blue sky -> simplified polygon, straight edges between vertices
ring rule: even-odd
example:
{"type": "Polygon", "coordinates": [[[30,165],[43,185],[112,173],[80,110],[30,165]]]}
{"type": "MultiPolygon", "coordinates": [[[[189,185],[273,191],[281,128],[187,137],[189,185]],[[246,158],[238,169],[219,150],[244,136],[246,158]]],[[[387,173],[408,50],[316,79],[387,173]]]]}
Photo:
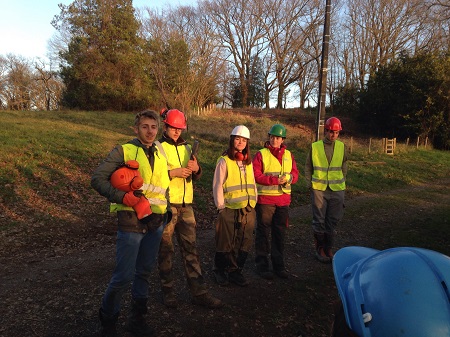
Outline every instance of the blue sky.
{"type": "MultiPolygon", "coordinates": [[[[47,50],[47,42],[51,38],[55,31],[51,24],[53,16],[60,13],[58,5],[60,3],[67,5],[73,0],[0,0],[0,55],[6,56],[9,53],[22,56],[26,58],[41,57],[45,57],[47,50]]],[[[181,4],[186,5],[192,5],[196,4],[196,0],[134,0],[133,4],[135,8],[150,7],[157,7],[161,8],[167,5],[175,7],[181,4]]]]}

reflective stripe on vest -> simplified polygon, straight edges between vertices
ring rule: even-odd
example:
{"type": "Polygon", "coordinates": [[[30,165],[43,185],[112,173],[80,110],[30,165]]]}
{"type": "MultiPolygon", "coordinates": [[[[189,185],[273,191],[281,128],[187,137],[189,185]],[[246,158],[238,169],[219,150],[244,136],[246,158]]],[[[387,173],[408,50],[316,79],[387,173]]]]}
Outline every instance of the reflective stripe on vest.
{"type": "MultiPolygon", "coordinates": [[[[179,177],[175,177],[170,180],[170,186],[169,190],[170,202],[176,204],[189,203],[193,203],[193,186],[192,179],[188,180],[184,178],[179,177]]],[[[168,170],[170,170],[183,167],[187,167],[191,154],[191,148],[187,144],[183,146],[177,146],[170,144],[166,142],[161,143],[164,152],[165,152],[168,163],[168,170]]]]}
{"type": "Polygon", "coordinates": [[[245,172],[242,172],[236,161],[232,160],[226,156],[221,156],[225,160],[227,167],[227,178],[223,186],[225,204],[227,208],[236,209],[244,208],[248,205],[254,208],[256,205],[255,180],[254,178],[253,167],[251,163],[245,166],[245,172]]]}
{"type": "MultiPolygon", "coordinates": [[[[264,169],[263,172],[266,175],[274,176],[279,177],[284,174],[285,174],[288,181],[291,179],[292,163],[292,157],[290,151],[285,149],[282,159],[281,164],[276,157],[271,153],[269,149],[265,148],[260,150],[261,155],[264,169]]],[[[291,194],[291,185],[286,183],[286,186],[278,185],[263,185],[257,184],[258,192],[259,195],[271,195],[275,196],[284,194],[291,194]]]]}
{"type": "MultiPolygon", "coordinates": [[[[139,171],[144,181],[144,183],[141,189],[150,203],[152,212],[158,214],[165,214],[167,211],[167,204],[166,193],[170,182],[167,167],[167,160],[159,151],[155,151],[154,156],[154,165],[157,169],[153,172],[152,172],[149,161],[143,149],[132,144],[126,144],[122,145],[124,153],[124,162],[131,160],[137,160],[139,163],[139,171]]],[[[133,211],[133,208],[122,204],[113,204],[110,205],[110,212],[115,212],[123,210],[133,211]]]]}
{"type": "Polygon", "coordinates": [[[342,168],[344,153],[344,144],[340,141],[336,140],[334,146],[334,150],[331,162],[329,164],[325,153],[323,140],[312,143],[312,152],[311,154],[313,167],[312,184],[313,189],[325,191],[328,185],[332,191],[340,191],[345,190],[345,179],[343,175],[342,168]]]}

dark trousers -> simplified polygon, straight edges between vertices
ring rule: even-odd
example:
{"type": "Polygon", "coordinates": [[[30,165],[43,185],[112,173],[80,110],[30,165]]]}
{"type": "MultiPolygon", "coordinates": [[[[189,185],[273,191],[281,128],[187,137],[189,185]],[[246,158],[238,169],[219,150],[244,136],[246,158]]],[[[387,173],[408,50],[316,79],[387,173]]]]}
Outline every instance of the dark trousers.
{"type": "Polygon", "coordinates": [[[257,204],[256,209],[257,222],[255,234],[255,262],[259,270],[268,270],[269,266],[269,253],[272,264],[274,270],[285,270],[284,257],[285,239],[286,229],[288,224],[289,212],[289,206],[281,206],[257,204]]]}

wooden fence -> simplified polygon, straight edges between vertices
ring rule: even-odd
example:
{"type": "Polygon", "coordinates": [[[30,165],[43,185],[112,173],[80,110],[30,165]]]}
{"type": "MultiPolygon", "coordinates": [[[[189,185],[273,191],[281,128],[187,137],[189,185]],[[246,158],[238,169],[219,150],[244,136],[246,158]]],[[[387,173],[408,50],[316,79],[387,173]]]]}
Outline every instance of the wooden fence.
{"type": "Polygon", "coordinates": [[[355,151],[359,152],[374,153],[382,153],[392,155],[414,149],[425,149],[430,148],[431,150],[431,146],[429,143],[428,137],[421,139],[419,136],[412,145],[409,138],[404,142],[398,142],[396,138],[391,139],[387,138],[376,138],[362,139],[354,140],[353,137],[341,137],[341,139],[346,145],[351,153],[355,151]]]}

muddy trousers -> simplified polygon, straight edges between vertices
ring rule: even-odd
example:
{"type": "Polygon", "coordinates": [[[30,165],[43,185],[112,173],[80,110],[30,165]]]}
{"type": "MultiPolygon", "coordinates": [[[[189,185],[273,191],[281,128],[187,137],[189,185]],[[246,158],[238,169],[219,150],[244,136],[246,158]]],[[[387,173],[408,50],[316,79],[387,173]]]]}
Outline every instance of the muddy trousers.
{"type": "Polygon", "coordinates": [[[229,273],[243,269],[249,252],[253,244],[253,232],[255,227],[256,215],[255,210],[249,207],[249,211],[244,211],[240,209],[232,209],[226,208],[220,212],[216,220],[216,229],[215,234],[216,250],[214,262],[215,263],[214,270],[225,271],[229,273]]]}
{"type": "Polygon", "coordinates": [[[256,266],[259,271],[267,271],[269,268],[269,255],[274,270],[277,271],[285,270],[284,254],[285,242],[285,236],[288,223],[289,213],[289,206],[281,206],[257,204],[256,207],[256,216],[257,218],[255,234],[255,260],[256,266]]]}
{"type": "Polygon", "coordinates": [[[190,205],[183,206],[176,204],[171,205],[173,214],[171,222],[166,226],[163,233],[159,251],[158,260],[159,273],[163,292],[166,293],[173,291],[175,281],[173,274],[173,262],[175,250],[174,248],[173,237],[175,234],[179,247],[183,263],[184,270],[189,288],[192,296],[198,296],[206,293],[207,291],[202,273],[199,256],[196,244],[196,223],[192,206],[190,205]]]}

